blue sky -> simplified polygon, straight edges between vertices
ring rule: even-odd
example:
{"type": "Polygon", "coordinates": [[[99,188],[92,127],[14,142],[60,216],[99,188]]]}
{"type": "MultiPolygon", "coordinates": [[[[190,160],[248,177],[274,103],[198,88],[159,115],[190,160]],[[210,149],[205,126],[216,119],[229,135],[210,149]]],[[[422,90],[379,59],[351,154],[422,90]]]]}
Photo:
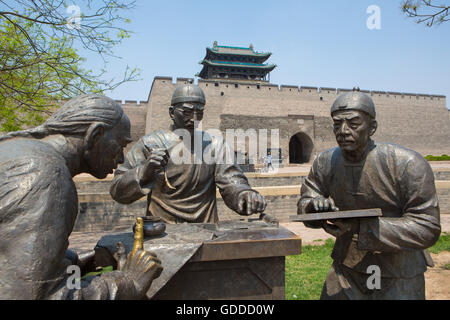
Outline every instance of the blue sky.
{"type": "MultiPolygon", "coordinates": [[[[150,1],[138,0],[136,8],[127,14],[132,21],[127,27],[135,33],[114,51],[123,59],[114,61],[108,65],[108,76],[119,76],[127,65],[140,68],[142,81],[125,84],[106,94],[116,99],[147,100],[154,76],[192,77],[202,69],[198,63],[205,56],[205,48],[218,41],[219,45],[246,46],[252,43],[256,51],[273,52],[272,57],[267,61],[278,66],[271,74],[271,83],[324,87],[351,88],[357,85],[363,89],[447,95],[447,107],[450,107],[450,22],[430,28],[416,23],[401,12],[399,0],[368,1],[362,0],[330,0],[324,1],[286,0],[221,0],[180,0],[150,1]],[[368,30],[366,22],[371,15],[365,11],[372,5],[377,5],[381,11],[381,30],[368,30]]],[[[88,56],[86,67],[94,68],[98,63],[96,56],[88,56]]]]}

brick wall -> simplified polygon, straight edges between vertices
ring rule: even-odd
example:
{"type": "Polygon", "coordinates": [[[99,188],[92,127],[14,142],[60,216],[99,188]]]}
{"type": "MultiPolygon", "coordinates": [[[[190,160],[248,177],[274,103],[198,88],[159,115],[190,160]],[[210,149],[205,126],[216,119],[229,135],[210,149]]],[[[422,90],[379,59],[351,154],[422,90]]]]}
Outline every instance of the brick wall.
{"type": "MultiPolygon", "coordinates": [[[[76,184],[79,196],[79,212],[74,231],[95,231],[110,230],[128,226],[132,226],[135,221],[136,217],[143,216],[146,211],[146,199],[143,198],[129,205],[122,205],[112,200],[109,194],[109,188],[111,180],[90,180],[85,181],[76,181],[76,184]]],[[[259,187],[278,186],[282,187],[280,192],[276,195],[266,195],[267,205],[266,212],[276,217],[281,221],[288,221],[290,215],[296,214],[299,192],[286,192],[286,186],[298,186],[304,181],[305,175],[267,177],[256,175],[250,175],[249,182],[252,187],[259,187]]],[[[441,214],[450,214],[450,188],[448,182],[450,178],[449,172],[441,171],[443,172],[435,172],[436,177],[439,175],[441,179],[437,185],[437,191],[441,212],[441,214]]],[[[243,218],[228,208],[220,197],[217,200],[218,212],[220,220],[236,219],[243,218]]]]}
{"type": "MultiPolygon", "coordinates": [[[[339,94],[349,90],[345,89],[284,86],[239,82],[232,82],[205,80],[199,80],[198,84],[204,90],[207,100],[203,123],[203,129],[217,128],[227,128],[232,126],[224,115],[248,119],[252,117],[273,118],[272,124],[281,124],[281,118],[293,119],[297,116],[313,116],[314,120],[313,132],[307,127],[308,134],[314,142],[314,150],[315,154],[335,145],[334,137],[329,113],[331,105],[339,94]]],[[[396,143],[413,149],[423,154],[437,154],[450,153],[450,123],[445,96],[409,94],[387,92],[367,91],[375,102],[379,127],[374,137],[375,141],[396,143]]],[[[171,121],[168,114],[171,96],[176,86],[181,84],[188,83],[189,79],[177,79],[175,84],[170,77],[155,77],[147,105],[147,112],[146,133],[167,128],[171,121]]],[[[305,131],[300,124],[294,121],[286,121],[287,129],[280,130],[281,136],[286,140],[299,131],[305,131]]],[[[283,154],[287,156],[289,152],[286,141],[281,140],[283,154]]],[[[240,127],[244,129],[252,127],[248,125],[240,127]]],[[[243,125],[241,120],[237,125],[243,125]]]]}

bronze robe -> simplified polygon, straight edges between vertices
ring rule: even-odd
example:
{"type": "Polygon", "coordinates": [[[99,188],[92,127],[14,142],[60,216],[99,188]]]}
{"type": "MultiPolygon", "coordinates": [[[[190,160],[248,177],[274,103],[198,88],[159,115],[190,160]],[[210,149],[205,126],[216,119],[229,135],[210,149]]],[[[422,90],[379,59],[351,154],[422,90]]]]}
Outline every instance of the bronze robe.
{"type": "Polygon", "coordinates": [[[149,156],[152,149],[157,148],[172,149],[176,146],[180,147],[184,142],[179,140],[179,136],[171,131],[159,131],[142,137],[128,153],[124,162],[115,172],[115,176],[110,191],[112,198],[121,203],[129,204],[147,195],[149,215],[161,217],[165,222],[172,223],[192,222],[197,223],[213,223],[218,221],[216,201],[216,185],[226,205],[234,211],[238,210],[238,194],[245,190],[251,190],[247,179],[239,167],[235,162],[235,158],[226,142],[221,138],[209,135],[205,132],[197,131],[196,135],[201,135],[201,153],[210,155],[210,161],[206,161],[202,158],[195,160],[191,148],[179,149],[191,154],[191,163],[174,163],[171,159],[166,167],[167,177],[170,182],[176,189],[172,190],[166,185],[164,180],[158,179],[149,185],[141,186],[139,182],[139,174],[140,166],[149,156]]]}
{"type": "MultiPolygon", "coordinates": [[[[330,149],[323,152],[316,158],[309,174],[302,186],[300,203],[303,213],[308,202],[315,197],[331,197],[340,210],[350,210],[376,208],[382,208],[382,218],[360,218],[360,227],[357,241],[352,241],[352,234],[347,233],[337,238],[332,254],[336,269],[346,269],[365,275],[369,266],[374,265],[381,267],[381,278],[411,279],[423,274],[427,268],[423,250],[433,245],[440,235],[440,222],[438,201],[434,181],[434,175],[428,162],[417,152],[397,145],[371,141],[366,155],[361,163],[351,163],[345,160],[339,148],[330,149]]],[[[318,223],[304,223],[309,227],[319,227],[318,223]]]]}
{"type": "Polygon", "coordinates": [[[72,263],[64,257],[69,244],[69,236],[72,231],[78,212],[78,201],[76,188],[64,158],[49,144],[33,139],[16,138],[0,142],[0,299],[113,299],[136,298],[133,280],[128,278],[123,272],[115,271],[90,279],[93,282],[81,281],[81,289],[70,289],[66,286],[69,275],[66,268],[72,263]]]}

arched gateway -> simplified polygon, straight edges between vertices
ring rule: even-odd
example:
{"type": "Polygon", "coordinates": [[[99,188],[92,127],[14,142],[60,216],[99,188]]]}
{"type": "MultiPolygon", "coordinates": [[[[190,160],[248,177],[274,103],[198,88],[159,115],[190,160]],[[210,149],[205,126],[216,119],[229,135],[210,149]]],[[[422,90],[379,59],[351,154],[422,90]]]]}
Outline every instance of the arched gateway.
{"type": "Polygon", "coordinates": [[[313,142],[309,136],[303,132],[299,132],[292,136],[289,143],[289,163],[293,164],[297,164],[306,163],[310,161],[311,155],[314,147],[313,142]]]}

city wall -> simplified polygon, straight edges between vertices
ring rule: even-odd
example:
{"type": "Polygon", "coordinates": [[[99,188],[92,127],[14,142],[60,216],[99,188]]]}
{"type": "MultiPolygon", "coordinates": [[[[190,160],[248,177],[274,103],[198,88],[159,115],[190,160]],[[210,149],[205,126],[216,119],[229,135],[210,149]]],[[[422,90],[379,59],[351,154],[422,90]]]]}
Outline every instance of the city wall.
{"type": "MultiPolygon", "coordinates": [[[[329,112],[331,105],[338,95],[352,89],[330,88],[322,88],[302,86],[277,85],[264,83],[251,83],[232,81],[199,80],[198,85],[204,90],[207,101],[203,122],[203,129],[249,129],[258,119],[260,128],[263,123],[266,129],[280,129],[280,145],[285,160],[289,153],[288,146],[290,137],[298,132],[305,132],[315,144],[311,161],[315,154],[335,145],[334,137],[332,133],[332,124],[329,112]]],[[[413,149],[423,154],[441,155],[450,153],[449,133],[450,129],[450,113],[446,107],[446,97],[441,95],[415,94],[409,93],[361,90],[372,97],[376,106],[378,127],[373,140],[399,144],[413,149]]],[[[155,77],[148,100],[139,104],[135,101],[127,101],[122,105],[132,121],[133,138],[156,130],[167,129],[171,121],[168,114],[171,96],[176,86],[194,81],[188,78],[155,77]]]]}

